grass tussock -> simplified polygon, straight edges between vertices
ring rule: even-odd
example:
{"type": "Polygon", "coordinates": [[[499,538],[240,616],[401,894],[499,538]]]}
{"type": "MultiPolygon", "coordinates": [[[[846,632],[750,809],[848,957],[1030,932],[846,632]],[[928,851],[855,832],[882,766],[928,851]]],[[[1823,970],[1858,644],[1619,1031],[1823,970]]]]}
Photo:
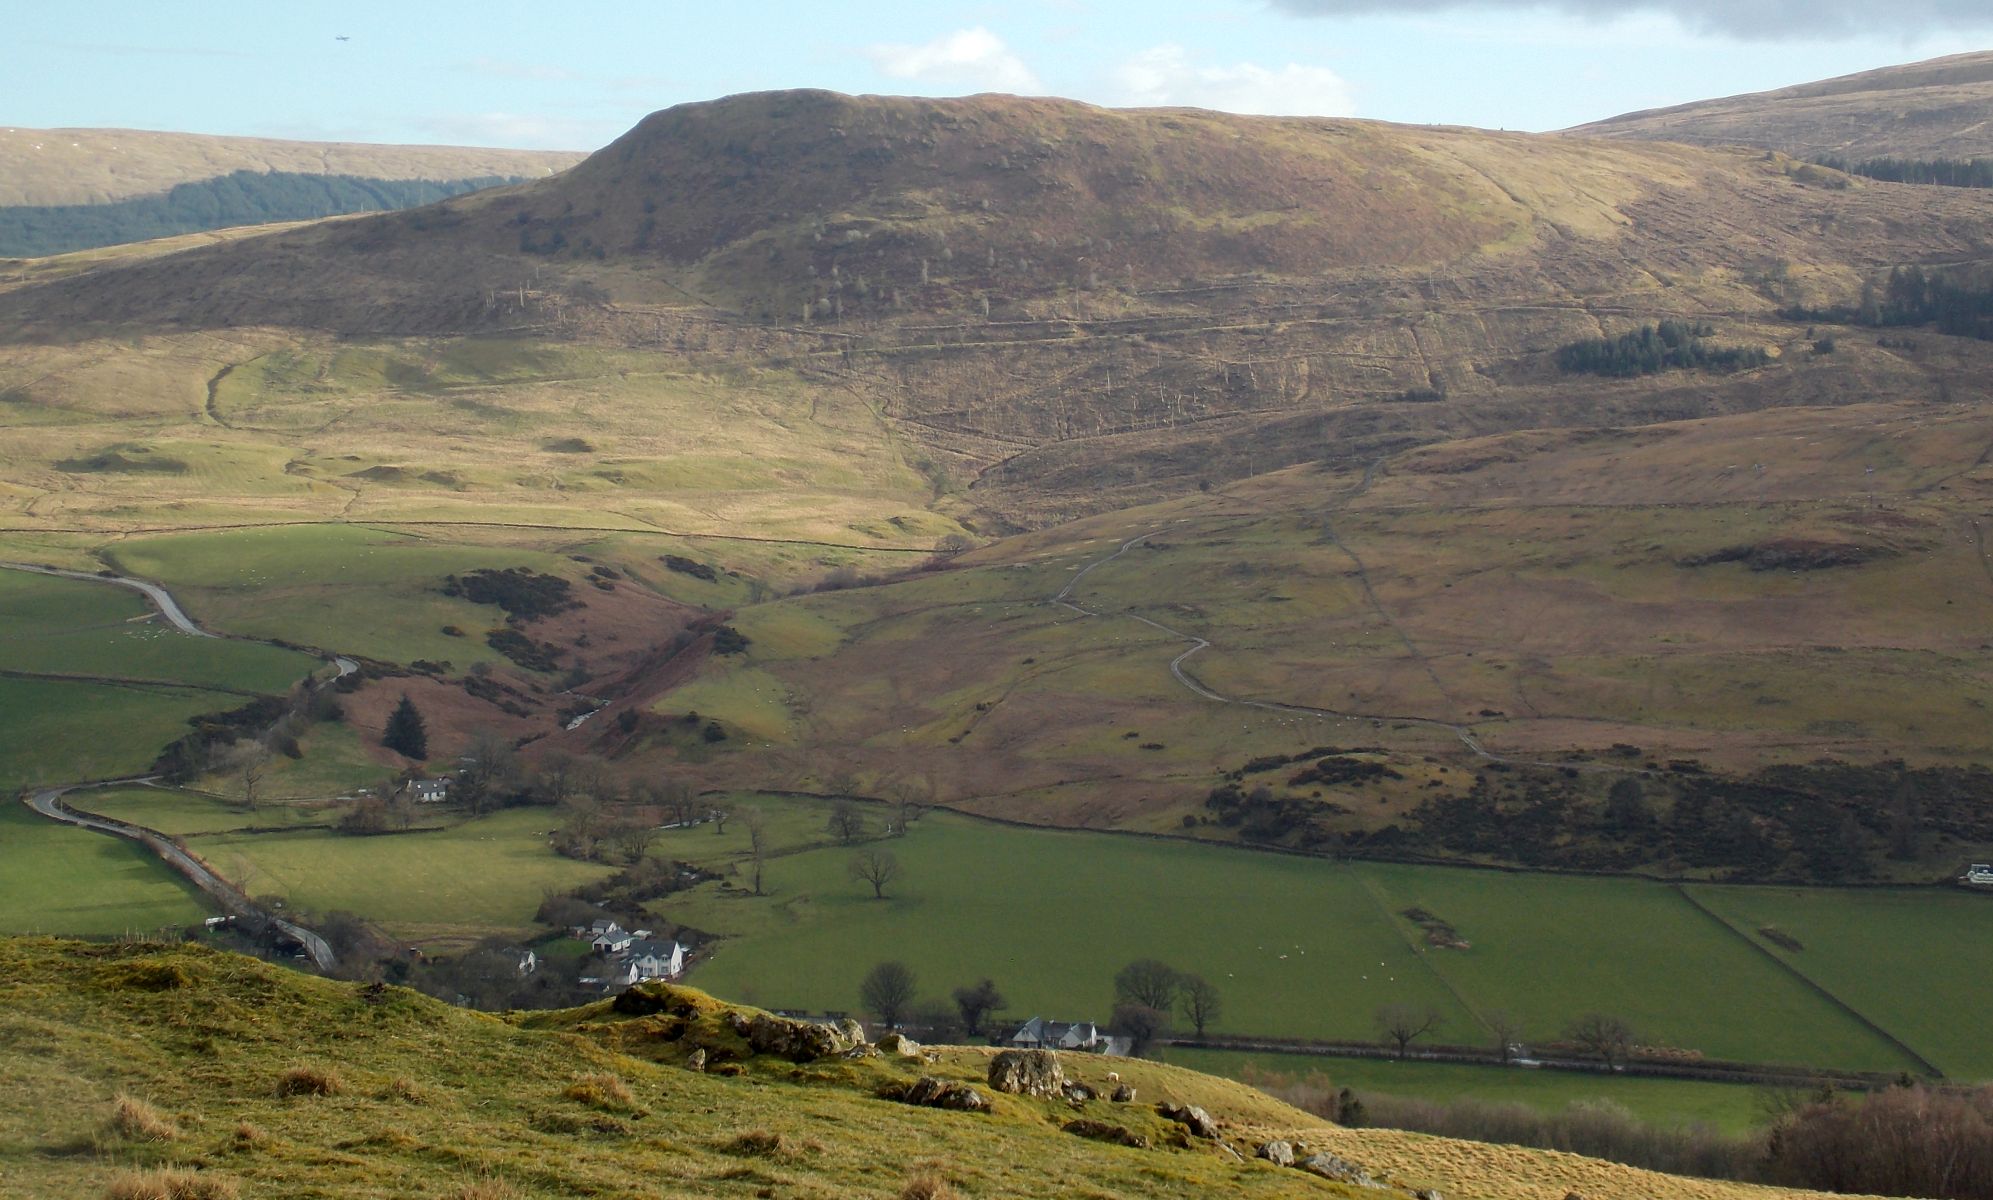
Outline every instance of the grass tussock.
{"type": "Polygon", "coordinates": [[[266,1141],[268,1135],[259,1127],[245,1120],[238,1122],[233,1134],[236,1145],[240,1147],[249,1147],[258,1145],[266,1141]]]}
{"type": "Polygon", "coordinates": [[[429,1098],[427,1092],[411,1078],[406,1076],[396,1076],[382,1092],[382,1099],[414,1104],[426,1104],[429,1098]]]}
{"type": "Polygon", "coordinates": [[[509,1183],[501,1179],[485,1177],[463,1183],[451,1194],[452,1200],[519,1200],[521,1193],[509,1183]]]}
{"type": "Polygon", "coordinates": [[[160,1169],[145,1172],[127,1171],[114,1177],[105,1193],[105,1200],[236,1200],[239,1194],[236,1182],[226,1177],[201,1172],[173,1169],[160,1169]]]}
{"type": "Polygon", "coordinates": [[[781,1134],[764,1129],[754,1129],[739,1133],[724,1142],[721,1148],[727,1153],[743,1157],[774,1157],[790,1153],[792,1148],[781,1134]]]}
{"type": "Polygon", "coordinates": [[[114,1136],[133,1141],[162,1142],[176,1140],[181,1134],[178,1126],[145,1101],[127,1094],[120,1094],[115,1098],[108,1126],[114,1136]]]}
{"type": "Polygon", "coordinates": [[[603,1111],[634,1112],[638,1107],[635,1095],[627,1083],[618,1076],[608,1073],[594,1073],[576,1077],[563,1092],[565,1098],[603,1111]]]}
{"type": "Polygon", "coordinates": [[[924,1171],[910,1178],[900,1193],[900,1200],[958,1200],[960,1194],[944,1176],[931,1171],[924,1171]]]}
{"type": "Polygon", "coordinates": [[[301,1064],[286,1070],[279,1078],[276,1089],[278,1097],[327,1097],[336,1095],[344,1090],[344,1081],[336,1069],[317,1065],[301,1064]]]}

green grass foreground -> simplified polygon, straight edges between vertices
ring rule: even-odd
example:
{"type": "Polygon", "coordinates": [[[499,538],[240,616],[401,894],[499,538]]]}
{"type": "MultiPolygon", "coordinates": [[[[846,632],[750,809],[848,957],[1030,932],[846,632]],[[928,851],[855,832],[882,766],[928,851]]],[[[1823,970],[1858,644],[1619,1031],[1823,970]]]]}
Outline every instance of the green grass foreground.
{"type": "Polygon", "coordinates": [[[1677,1179],[1581,1158],[1378,1130],[1341,1130],[1232,1082],[1161,1064],[1063,1055],[1066,1072],[1100,1088],[1112,1068],[1137,1089],[1138,1103],[1082,1102],[1077,1113],[1147,1138],[1147,1149],[1103,1144],[1061,1131],[1076,1109],[1063,1100],[995,1094],[990,1113],[945,1112],[881,1099],[879,1089],[924,1075],[984,1087],[988,1050],[937,1047],[926,1060],[887,1056],[798,1062],[754,1052],[728,1024],[729,1007],[691,989],[653,989],[655,1013],[621,1016],[607,1003],[511,1021],[456,1009],[403,989],[334,983],[206,948],[71,943],[0,939],[0,1193],[61,1200],[95,1199],[143,1178],[180,1180],[183,1195],[223,1197],[377,1197],[519,1198],[551,1195],[888,1199],[904,1195],[1006,1197],[1352,1196],[1366,1194],[1249,1157],[1268,1137],[1294,1138],[1353,1162],[1399,1188],[1509,1200],[1574,1190],[1598,1200],[1728,1200],[1776,1194],[1756,1187],[1677,1179]],[[1198,1104],[1211,1112],[1225,1145],[1184,1137],[1154,1109],[1159,1100],[1198,1104]],[[687,1046],[703,1048],[723,1073],[686,1070],[687,1046]]]}

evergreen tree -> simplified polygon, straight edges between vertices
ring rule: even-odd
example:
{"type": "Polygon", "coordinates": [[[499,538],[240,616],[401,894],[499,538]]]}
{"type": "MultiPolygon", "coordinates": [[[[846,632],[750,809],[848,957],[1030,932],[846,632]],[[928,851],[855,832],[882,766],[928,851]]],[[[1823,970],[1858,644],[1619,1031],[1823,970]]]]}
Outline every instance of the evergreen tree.
{"type": "Polygon", "coordinates": [[[413,760],[424,760],[428,757],[425,722],[421,714],[405,693],[388,720],[382,738],[383,745],[413,760]]]}

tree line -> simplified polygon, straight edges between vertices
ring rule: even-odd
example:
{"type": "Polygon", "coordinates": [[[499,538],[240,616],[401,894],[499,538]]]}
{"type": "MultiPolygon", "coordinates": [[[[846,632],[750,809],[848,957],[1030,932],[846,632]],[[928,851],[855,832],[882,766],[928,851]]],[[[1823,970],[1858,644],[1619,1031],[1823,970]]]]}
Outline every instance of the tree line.
{"type": "Polygon", "coordinates": [[[1850,160],[1840,156],[1829,155],[1812,159],[1817,164],[1835,170],[1880,181],[1955,187],[1978,188],[1993,187],[1993,159],[1960,159],[1946,158],[1922,159],[1891,157],[1850,160]]]}
{"type": "Polygon", "coordinates": [[[1761,347],[1721,346],[1705,340],[1714,332],[1710,325],[1664,320],[1612,338],[1593,338],[1570,343],[1558,349],[1554,358],[1560,370],[1568,374],[1591,374],[1624,378],[1658,373],[1670,369],[1705,368],[1730,372],[1764,365],[1769,357],[1761,347]]]}
{"type": "Polygon", "coordinates": [[[101,204],[0,207],[0,255],[32,257],[234,226],[312,219],[357,212],[389,211],[429,204],[471,191],[525,181],[521,176],[487,176],[454,180],[390,180],[351,176],[241,170],[207,180],[177,185],[164,193],[101,204]]]}
{"type": "Polygon", "coordinates": [[[1939,270],[1914,265],[1894,268],[1881,283],[1872,278],[1865,281],[1857,305],[1816,308],[1792,305],[1779,311],[1788,320],[1816,321],[1884,328],[1930,325],[1947,334],[1993,341],[1993,285],[1980,273],[1967,270],[1939,270]]]}

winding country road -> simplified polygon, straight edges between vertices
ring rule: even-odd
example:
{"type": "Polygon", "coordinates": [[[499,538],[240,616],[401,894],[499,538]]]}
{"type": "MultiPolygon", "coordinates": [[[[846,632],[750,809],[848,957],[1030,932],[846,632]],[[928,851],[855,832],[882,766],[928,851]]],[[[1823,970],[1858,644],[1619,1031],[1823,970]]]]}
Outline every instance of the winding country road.
{"type": "MultiPolygon", "coordinates": [[[[267,911],[169,837],[153,829],[74,810],[62,800],[71,791],[125,784],[150,784],[156,776],[118,780],[82,782],[43,788],[29,793],[24,800],[31,810],[52,820],[138,842],[212,898],[228,915],[263,919],[304,946],[313,963],[323,971],[336,963],[334,952],[322,937],[306,928],[267,911]]],[[[196,624],[160,584],[123,576],[90,573],[30,564],[0,562],[0,568],[126,587],[142,592],[173,627],[191,636],[220,640],[226,636],[205,629],[196,624]]],[[[360,668],[356,660],[333,654],[327,660],[334,670],[334,680],[354,673],[360,668]]]]}
{"type": "Polygon", "coordinates": [[[174,627],[187,634],[203,638],[220,639],[222,635],[204,629],[192,621],[163,587],[151,582],[123,576],[90,573],[24,563],[0,562],[0,568],[92,582],[107,583],[134,589],[144,594],[174,627]]]}
{"type": "MultiPolygon", "coordinates": [[[[1511,762],[1487,750],[1468,726],[1423,716],[1346,711],[1274,701],[1256,700],[1225,695],[1210,688],[1185,669],[1184,662],[1213,645],[1209,640],[1132,612],[1115,614],[1141,623],[1191,645],[1170,661],[1169,670],[1180,685],[1202,698],[1224,704],[1325,719],[1386,721],[1396,724],[1408,724],[1443,730],[1458,739],[1469,751],[1485,759],[1511,762]]],[[[1164,531],[1156,530],[1129,539],[1113,552],[1084,566],[1050,602],[1087,617],[1104,617],[1111,614],[1086,608],[1072,600],[1073,594],[1086,576],[1164,531]]]]}
{"type": "Polygon", "coordinates": [[[142,777],[93,783],[64,785],[32,791],[26,799],[30,809],[53,820],[139,842],[217,902],[231,916],[261,918],[301,944],[315,965],[324,971],[337,962],[330,945],[315,932],[263,910],[237,888],[214,871],[204,862],[156,830],[78,811],[62,801],[69,792],[99,787],[151,784],[156,777],[142,777]]]}

